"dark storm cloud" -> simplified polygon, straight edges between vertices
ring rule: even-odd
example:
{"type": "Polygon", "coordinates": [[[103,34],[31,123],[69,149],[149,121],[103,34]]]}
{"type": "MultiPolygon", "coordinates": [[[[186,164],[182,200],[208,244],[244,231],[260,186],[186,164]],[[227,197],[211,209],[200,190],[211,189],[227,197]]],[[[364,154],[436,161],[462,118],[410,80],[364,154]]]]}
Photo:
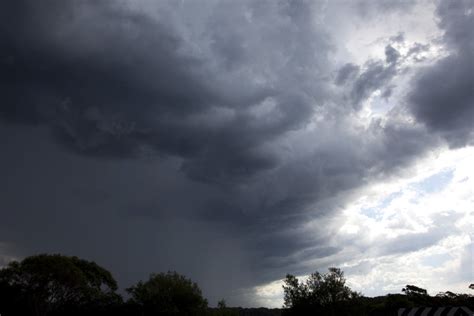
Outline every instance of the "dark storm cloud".
{"type": "MultiPolygon", "coordinates": [[[[327,53],[331,49],[325,31],[313,27],[309,14],[314,5],[304,2],[265,2],[226,4],[205,3],[207,17],[190,29],[182,27],[189,22],[174,17],[172,13],[194,16],[193,3],[183,9],[177,4],[161,3],[157,15],[140,13],[147,7],[131,9],[108,3],[51,1],[46,5],[31,1],[1,3],[1,69],[0,82],[3,95],[0,112],[10,155],[2,157],[2,167],[9,170],[6,182],[2,183],[2,210],[11,209],[3,218],[0,240],[14,241],[19,253],[66,251],[82,256],[98,258],[117,272],[126,285],[140,272],[140,276],[155,269],[174,269],[193,274],[213,298],[234,275],[234,287],[251,286],[264,280],[258,273],[263,265],[253,255],[267,256],[281,247],[271,237],[271,231],[289,223],[277,217],[305,207],[315,196],[275,198],[274,186],[283,179],[265,176],[255,184],[252,175],[270,172],[281,161],[272,143],[281,136],[304,127],[309,121],[314,109],[327,100],[326,73],[328,68],[327,53]],[[212,249],[223,257],[209,256],[199,264],[188,265],[198,249],[212,249]],[[253,247],[251,237],[259,238],[258,232],[269,235],[260,242],[267,249],[263,254],[253,247]],[[137,260],[150,262],[144,267],[122,262],[123,251],[137,260]],[[168,253],[170,258],[161,260],[154,253],[157,244],[160,252],[168,253]],[[61,147],[57,148],[47,141],[48,131],[61,147]],[[222,265],[207,272],[213,265],[211,257],[222,265]],[[99,248],[108,248],[109,257],[100,254],[99,248]],[[271,199],[261,214],[258,207],[266,204],[265,199],[271,199]],[[117,160],[124,157],[141,158],[137,160],[117,160]],[[63,149],[80,155],[70,157],[63,149]],[[34,240],[25,235],[25,231],[35,235],[34,240]],[[228,247],[229,254],[222,253],[221,247],[228,247]],[[183,252],[186,246],[197,250],[183,252]],[[148,166],[148,159],[156,163],[148,166]]],[[[283,243],[282,251],[293,251],[299,243],[283,243]]]]}
{"type": "MultiPolygon", "coordinates": [[[[192,43],[184,42],[173,28],[147,16],[116,6],[98,5],[91,2],[69,2],[53,1],[46,5],[40,5],[32,1],[21,1],[14,4],[2,4],[2,89],[5,93],[1,109],[4,120],[49,125],[58,139],[66,146],[82,154],[115,157],[128,157],[154,153],[178,156],[184,158],[183,169],[190,177],[205,181],[227,181],[233,178],[246,177],[274,166],[276,158],[258,150],[260,145],[290,130],[300,127],[309,117],[317,91],[295,85],[288,80],[307,77],[311,68],[323,66],[324,53],[319,61],[309,54],[312,45],[303,49],[285,51],[281,72],[305,63],[309,71],[297,73],[290,71],[282,78],[277,70],[268,68],[268,62],[276,62],[277,54],[265,56],[265,60],[249,60],[250,53],[260,55],[254,49],[272,49],[275,45],[281,48],[276,32],[265,25],[252,25],[242,13],[233,14],[233,22],[241,24],[242,31],[234,30],[233,24],[221,19],[229,15],[225,6],[217,6],[215,19],[211,18],[202,42],[195,43],[210,51],[208,56],[198,56],[184,52],[192,43]],[[265,43],[258,43],[243,36],[257,27],[269,36],[265,43]],[[206,41],[213,41],[208,48],[206,41]],[[259,76],[263,81],[255,83],[259,76]]],[[[298,45],[310,31],[302,15],[306,14],[305,4],[274,5],[268,3],[246,5],[256,21],[267,18],[269,9],[277,11],[276,26],[283,30],[278,35],[288,36],[289,42],[298,45]]],[[[326,51],[325,38],[321,36],[315,43],[315,49],[326,51]]]]}
{"type": "MultiPolygon", "coordinates": [[[[151,272],[176,270],[195,278],[212,302],[225,296],[235,304],[248,304],[231,291],[281,278],[287,273],[305,273],[320,267],[307,268],[310,260],[338,254],[343,247],[331,244],[339,226],[324,224],[344,207],[352,194],[367,185],[394,175],[439,141],[422,126],[406,122],[396,106],[384,121],[375,119],[366,127],[355,119],[362,102],[377,90],[388,91],[402,59],[394,47],[387,45],[386,60],[372,60],[361,67],[346,62],[334,80],[341,94],[334,89],[331,40],[325,27],[311,14],[320,15],[319,3],[286,1],[179,2],[100,4],[94,1],[51,2],[18,1],[0,4],[0,86],[2,90],[0,138],[7,154],[0,156],[0,167],[5,180],[0,183],[1,218],[0,242],[7,241],[23,256],[39,251],[62,252],[92,258],[113,270],[124,287],[151,272]],[[314,221],[323,223],[315,228],[300,227],[314,221]]],[[[387,2],[375,5],[377,11],[406,9],[387,2]]]]}
{"type": "Polygon", "coordinates": [[[11,126],[0,126],[0,141],[5,151],[0,157],[2,177],[0,184],[1,215],[0,230],[0,257],[9,260],[41,252],[53,253],[58,252],[91,259],[111,270],[123,289],[152,272],[176,270],[196,280],[203,289],[206,296],[213,302],[221,298],[223,289],[228,289],[230,284],[236,287],[251,286],[255,282],[246,239],[238,225],[226,225],[214,222],[208,223],[196,217],[207,199],[221,193],[206,185],[200,185],[191,182],[177,170],[176,162],[170,161],[154,161],[92,159],[65,151],[49,140],[46,128],[11,126]]]}
{"type": "MultiPolygon", "coordinates": [[[[3,47],[2,90],[6,92],[1,111],[7,120],[53,125],[64,143],[81,152],[93,154],[128,155],[141,146],[149,143],[154,134],[165,134],[164,130],[150,130],[148,118],[156,115],[173,117],[184,109],[187,113],[199,110],[210,97],[209,91],[200,86],[198,78],[192,78],[190,71],[198,61],[176,54],[180,42],[157,23],[145,17],[122,12],[99,6],[89,7],[90,3],[52,1],[47,5],[40,5],[32,1],[20,1],[12,5],[3,4],[2,13],[3,47]]],[[[164,136],[153,145],[172,152],[187,153],[195,150],[192,143],[179,142],[180,135],[177,140],[171,142],[164,136]]]]}
{"type": "Polygon", "coordinates": [[[445,31],[443,39],[449,51],[449,55],[439,60],[432,66],[428,66],[420,72],[413,82],[413,88],[409,95],[409,108],[417,119],[425,124],[432,131],[436,132],[445,137],[451,146],[458,147],[473,144],[474,134],[474,36],[474,13],[474,3],[470,1],[462,1],[452,2],[446,1],[439,3],[437,10],[439,18],[439,26],[445,31]]]}

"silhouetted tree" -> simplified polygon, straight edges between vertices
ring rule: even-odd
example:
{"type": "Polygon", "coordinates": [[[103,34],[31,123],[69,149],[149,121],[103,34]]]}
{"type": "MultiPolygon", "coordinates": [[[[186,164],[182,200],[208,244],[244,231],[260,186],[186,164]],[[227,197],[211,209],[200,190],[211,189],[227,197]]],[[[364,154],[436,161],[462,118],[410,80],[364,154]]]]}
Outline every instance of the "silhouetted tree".
{"type": "Polygon", "coordinates": [[[121,297],[115,293],[117,285],[110,272],[92,262],[73,257],[42,254],[25,258],[22,262],[11,261],[6,268],[0,270],[0,288],[7,292],[15,293],[14,301],[10,302],[10,310],[28,310],[29,315],[44,315],[64,312],[69,309],[87,308],[121,302],[121,297]]]}
{"type": "Polygon", "coordinates": [[[237,316],[240,314],[238,308],[231,308],[227,307],[227,305],[224,299],[220,299],[217,304],[217,308],[213,308],[209,309],[208,314],[210,316],[237,316]]]}
{"type": "Polygon", "coordinates": [[[338,310],[348,308],[348,305],[343,303],[361,298],[359,293],[351,291],[349,287],[345,285],[345,280],[343,271],[337,268],[330,268],[328,273],[322,274],[317,271],[309,276],[305,283],[300,283],[295,276],[288,274],[285,278],[283,287],[284,291],[284,306],[294,314],[303,314],[317,311],[323,314],[334,314],[338,310]]]}
{"type": "Polygon", "coordinates": [[[426,289],[421,288],[414,285],[406,285],[402,290],[413,304],[417,306],[426,306],[430,304],[431,298],[428,294],[426,289]]]}
{"type": "Polygon", "coordinates": [[[298,278],[290,274],[287,274],[284,283],[283,287],[284,293],[284,308],[292,308],[299,307],[308,303],[309,295],[307,285],[299,282],[298,278]]]}
{"type": "Polygon", "coordinates": [[[227,302],[223,299],[222,299],[218,301],[217,306],[219,309],[223,309],[227,308],[226,303],[227,302]]]}
{"type": "Polygon", "coordinates": [[[313,273],[307,281],[307,285],[311,300],[316,302],[320,305],[325,306],[343,301],[347,301],[358,294],[351,291],[349,287],[345,285],[346,280],[345,280],[343,271],[337,268],[329,268],[329,272],[325,274],[321,274],[318,272],[313,273]]]}
{"type": "Polygon", "coordinates": [[[406,287],[402,289],[402,292],[409,296],[424,296],[428,295],[427,292],[427,290],[413,285],[406,285],[406,287]]]}
{"type": "Polygon", "coordinates": [[[141,281],[126,290],[131,296],[130,302],[139,306],[142,312],[146,315],[158,314],[163,315],[200,315],[204,314],[207,308],[207,300],[203,298],[201,291],[197,284],[193,282],[189,279],[175,272],[170,272],[166,273],[152,274],[147,282],[141,281]]]}

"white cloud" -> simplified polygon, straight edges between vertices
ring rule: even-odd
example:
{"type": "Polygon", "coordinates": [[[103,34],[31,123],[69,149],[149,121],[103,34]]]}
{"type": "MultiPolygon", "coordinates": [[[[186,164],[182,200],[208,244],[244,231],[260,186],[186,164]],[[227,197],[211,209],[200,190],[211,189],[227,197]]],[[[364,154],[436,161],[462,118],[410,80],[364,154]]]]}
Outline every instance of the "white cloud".
{"type": "MultiPolygon", "coordinates": [[[[333,241],[344,247],[342,251],[326,258],[309,260],[305,264],[317,267],[339,266],[345,271],[350,287],[369,296],[382,295],[389,293],[399,293],[406,284],[414,284],[428,289],[430,294],[434,295],[441,291],[468,292],[468,284],[473,275],[472,257],[474,217],[474,147],[455,150],[442,149],[419,162],[404,176],[366,188],[362,195],[353,201],[330,225],[340,224],[340,228],[333,241]]],[[[258,301],[264,306],[281,306],[283,302],[282,280],[279,280],[253,288],[258,301]]]]}
{"type": "Polygon", "coordinates": [[[370,252],[344,263],[355,272],[347,274],[355,289],[370,295],[381,294],[394,289],[398,289],[407,283],[416,283],[429,289],[433,293],[443,290],[463,292],[467,291],[467,280],[459,282],[457,274],[461,273],[460,268],[466,251],[472,244],[473,213],[474,205],[474,170],[472,163],[474,156],[474,148],[466,148],[453,151],[442,151],[436,159],[430,159],[419,162],[412,177],[407,177],[396,181],[375,186],[371,195],[363,196],[344,212],[345,220],[341,228],[339,237],[343,240],[354,240],[352,247],[362,247],[369,246],[370,252]],[[452,177],[446,177],[435,184],[434,177],[444,174],[448,171],[452,171],[452,177]],[[358,274],[357,267],[370,266],[368,270],[358,274]],[[392,250],[402,253],[383,254],[392,250]]]}

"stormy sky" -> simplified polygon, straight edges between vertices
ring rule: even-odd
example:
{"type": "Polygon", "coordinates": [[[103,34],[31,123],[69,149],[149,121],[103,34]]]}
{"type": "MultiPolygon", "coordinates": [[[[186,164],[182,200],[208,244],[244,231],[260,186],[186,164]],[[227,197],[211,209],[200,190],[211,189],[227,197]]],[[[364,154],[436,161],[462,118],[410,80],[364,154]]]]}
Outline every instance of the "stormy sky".
{"type": "Polygon", "coordinates": [[[193,1],[105,1],[21,0],[0,3],[0,265],[37,253],[61,253],[93,260],[113,272],[123,289],[152,272],[175,270],[197,281],[212,306],[222,297],[231,305],[254,306],[282,306],[281,280],[287,272],[300,276],[335,265],[345,270],[350,287],[367,295],[397,294],[406,283],[426,287],[432,295],[442,290],[466,293],[473,278],[474,166],[474,2],[470,0],[448,1],[226,1],[207,0],[193,1]]]}

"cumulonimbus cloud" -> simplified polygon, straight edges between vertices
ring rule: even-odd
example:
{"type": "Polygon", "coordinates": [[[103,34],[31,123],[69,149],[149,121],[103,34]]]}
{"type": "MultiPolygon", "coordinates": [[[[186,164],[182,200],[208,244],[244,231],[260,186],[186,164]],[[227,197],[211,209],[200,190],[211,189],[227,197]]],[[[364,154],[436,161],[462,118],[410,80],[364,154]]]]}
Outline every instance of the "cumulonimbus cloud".
{"type": "MultiPolygon", "coordinates": [[[[33,220],[47,223],[57,218],[67,221],[67,211],[87,218],[77,222],[78,228],[93,230],[92,236],[100,236],[107,229],[129,248],[144,244],[136,253],[141,259],[150,256],[157,263],[162,255],[149,249],[168,237],[175,240],[161,247],[173,258],[167,260],[210,280],[204,287],[212,288],[217,279],[225,277],[227,268],[235,274],[233,281],[236,288],[270,281],[289,272],[307,273],[306,259],[323,258],[339,253],[344,247],[331,245],[331,237],[338,226],[325,225],[309,233],[300,227],[309,220],[325,218],[337,213],[349,199],[353,191],[396,174],[445,139],[454,147],[472,143],[472,32],[464,31],[472,28],[472,5],[469,1],[440,5],[437,12],[450,55],[422,69],[415,78],[407,100],[402,100],[384,117],[363,121],[359,116],[366,100],[376,91],[388,91],[399,72],[400,52],[390,45],[386,46],[384,60],[370,60],[361,67],[346,60],[339,72],[331,56],[335,50],[331,36],[337,36],[324,26],[324,7],[321,3],[258,1],[184,3],[99,3],[92,1],[51,1],[47,4],[24,0],[0,4],[0,55],[1,119],[12,126],[42,126],[50,132],[53,140],[69,153],[93,158],[94,163],[58,153],[58,169],[66,173],[69,159],[80,165],[69,177],[72,182],[52,190],[64,193],[54,199],[62,207],[72,200],[78,204],[65,212],[43,210],[41,215],[29,209],[31,221],[24,226],[34,230],[33,220]],[[179,250],[187,244],[192,245],[192,255],[198,255],[199,244],[217,252],[223,247],[228,258],[213,258],[227,266],[216,265],[214,274],[206,267],[213,264],[211,258],[200,263],[179,250]],[[68,192],[68,186],[75,187],[93,169],[109,172],[109,180],[98,179],[94,182],[105,194],[68,192]],[[99,214],[106,214],[111,228],[104,228],[93,220],[99,214]],[[240,277],[238,263],[252,271],[251,277],[240,277]],[[137,228],[137,234],[121,235],[130,227],[137,228]],[[85,212],[93,195],[99,202],[85,212]],[[104,162],[113,162],[117,168],[103,168],[104,162]],[[145,169],[148,157],[157,165],[145,169]],[[130,222],[114,218],[116,212],[130,222]],[[178,233],[182,226],[191,232],[178,233]],[[171,218],[169,228],[163,218],[171,218]]],[[[30,192],[35,202],[54,196],[37,180],[45,175],[39,171],[34,182],[28,179],[25,170],[23,180],[41,188],[30,192]]],[[[59,225],[49,236],[47,231],[38,242],[56,238],[67,230],[59,225]]],[[[374,11],[395,10],[391,1],[375,5],[374,11]]],[[[9,197],[12,207],[26,209],[18,197],[9,197]]],[[[421,246],[429,244],[439,236],[421,235],[421,246]]],[[[387,251],[398,252],[411,250],[387,244],[387,251]]],[[[420,44],[407,55],[426,48],[420,44]]],[[[212,293],[220,296],[221,290],[215,285],[212,293]]],[[[122,254],[117,250],[112,261],[117,261],[122,254]]],[[[9,149],[20,151],[18,145],[10,144],[9,149]]],[[[57,174],[50,177],[59,181],[64,178],[57,174]]],[[[404,41],[400,35],[391,42],[404,41]]]]}

